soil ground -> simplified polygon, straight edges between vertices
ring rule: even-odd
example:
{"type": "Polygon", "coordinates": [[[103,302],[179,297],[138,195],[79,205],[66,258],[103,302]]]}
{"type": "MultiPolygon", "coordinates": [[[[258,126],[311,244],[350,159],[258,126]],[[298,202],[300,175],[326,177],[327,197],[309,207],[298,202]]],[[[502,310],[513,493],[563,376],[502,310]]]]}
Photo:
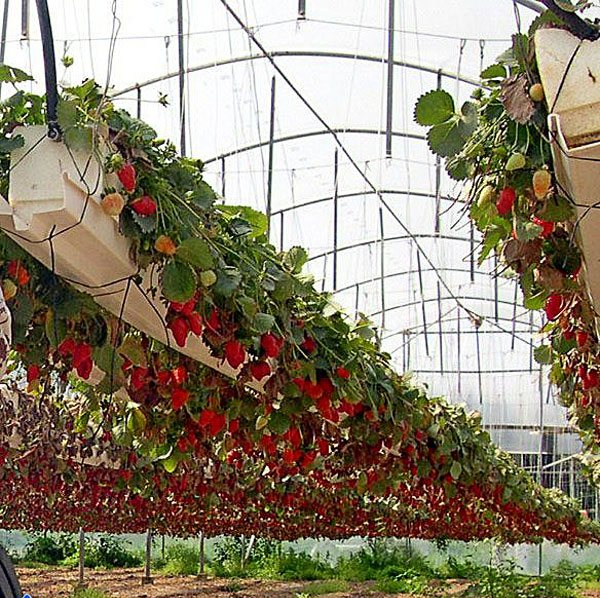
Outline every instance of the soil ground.
{"type": "MultiPolygon", "coordinates": [[[[141,585],[143,574],[142,569],[116,569],[108,571],[100,570],[86,570],[86,585],[103,591],[112,598],[175,598],[198,597],[225,598],[294,598],[313,582],[285,582],[243,579],[203,578],[199,579],[194,576],[180,576],[174,577],[155,575],[153,584],[141,585]]],[[[30,594],[31,598],[66,598],[72,596],[73,589],[77,584],[77,571],[69,568],[31,569],[16,568],[24,592],[30,594]]],[[[409,598],[406,594],[384,594],[375,590],[372,583],[349,583],[350,591],[323,595],[329,598],[409,598]]],[[[444,596],[450,597],[465,589],[466,583],[462,581],[449,581],[444,596]]],[[[600,598],[600,591],[583,591],[584,598],[600,598]]]]}

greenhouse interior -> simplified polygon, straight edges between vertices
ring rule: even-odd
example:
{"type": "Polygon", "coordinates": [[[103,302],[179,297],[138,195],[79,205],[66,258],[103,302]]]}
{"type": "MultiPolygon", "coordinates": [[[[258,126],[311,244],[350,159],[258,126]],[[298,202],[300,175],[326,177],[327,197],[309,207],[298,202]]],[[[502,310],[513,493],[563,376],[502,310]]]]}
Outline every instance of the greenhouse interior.
{"type": "Polygon", "coordinates": [[[581,0],[1,0],[0,24],[0,598],[229,596],[286,598],[331,597],[600,598],[600,307],[600,124],[600,1],[581,0]]]}

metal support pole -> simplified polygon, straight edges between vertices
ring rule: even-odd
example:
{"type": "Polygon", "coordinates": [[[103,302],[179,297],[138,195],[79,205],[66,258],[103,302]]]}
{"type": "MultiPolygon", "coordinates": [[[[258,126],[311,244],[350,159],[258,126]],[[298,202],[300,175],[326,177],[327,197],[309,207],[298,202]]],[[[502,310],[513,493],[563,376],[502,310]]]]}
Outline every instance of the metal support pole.
{"type": "Polygon", "coordinates": [[[333,184],[333,258],[333,291],[337,290],[337,276],[338,254],[338,183],[339,163],[338,148],[336,147],[334,151],[334,164],[333,173],[334,177],[333,184]]]}
{"type": "Polygon", "coordinates": [[[495,321],[498,322],[499,320],[499,299],[498,276],[498,258],[496,254],[494,257],[494,313],[495,321]]]}
{"type": "Polygon", "coordinates": [[[82,527],[80,527],[79,532],[79,552],[78,575],[78,583],[79,587],[84,587],[84,575],[85,553],[85,534],[82,527]]]}
{"type": "Polygon", "coordinates": [[[393,85],[394,63],[394,41],[395,33],[394,29],[395,21],[395,0],[389,0],[388,7],[388,46],[387,69],[387,93],[386,116],[386,157],[392,157],[392,148],[393,108],[393,85]]]}
{"type": "Polygon", "coordinates": [[[514,295],[513,302],[512,327],[511,350],[514,350],[515,347],[516,337],[517,301],[519,285],[518,281],[515,281],[514,295]]]}
{"type": "Polygon", "coordinates": [[[161,536],[161,558],[163,562],[165,559],[165,536],[163,533],[161,536]]]}
{"type": "Polygon", "coordinates": [[[457,308],[457,392],[460,397],[462,389],[461,376],[461,317],[460,308],[457,308]]]}
{"type": "Polygon", "coordinates": [[[284,243],[284,218],[285,214],[284,212],[280,212],[280,241],[279,243],[280,247],[280,251],[283,251],[284,243]]]}
{"type": "Polygon", "coordinates": [[[472,284],[475,280],[475,259],[474,254],[475,250],[474,227],[473,223],[474,222],[470,221],[470,239],[469,237],[470,243],[470,280],[472,284]]]}
{"type": "Polygon", "coordinates": [[[427,326],[426,311],[422,273],[421,261],[420,257],[420,253],[421,252],[417,251],[417,261],[419,284],[421,300],[422,315],[423,323],[423,332],[427,357],[429,357],[429,347],[427,326]]]}
{"type": "Polygon", "coordinates": [[[385,328],[386,315],[385,278],[385,244],[384,223],[383,210],[380,206],[379,211],[380,237],[380,283],[381,305],[381,311],[382,315],[381,320],[381,329],[385,328]]]}
{"type": "Polygon", "coordinates": [[[48,133],[48,137],[53,140],[58,141],[62,135],[57,120],[57,111],[58,97],[56,67],[55,58],[53,37],[50,17],[46,0],[36,0],[43,49],[46,90],[48,133]]]}
{"type": "Polygon", "coordinates": [[[306,0],[299,0],[298,5],[298,19],[302,20],[306,19],[306,0]]]}
{"type": "Polygon", "coordinates": [[[180,132],[180,152],[182,156],[186,156],[186,126],[185,103],[185,49],[183,31],[183,0],[177,0],[178,44],[179,76],[179,100],[180,132]]]}
{"type": "MultiPolygon", "coordinates": [[[[9,12],[9,4],[10,0],[4,0],[3,15],[1,35],[0,46],[0,63],[4,64],[6,46],[7,28],[9,12]]],[[[0,91],[2,84],[0,81],[0,91]]]]}
{"type": "Polygon", "coordinates": [[[270,222],[272,210],[272,197],[273,175],[274,145],[275,112],[276,90],[276,79],[273,75],[271,82],[270,109],[270,122],[269,135],[268,158],[267,200],[266,211],[268,227],[268,234],[270,231],[270,222]]]}
{"type": "Polygon", "coordinates": [[[440,372],[443,376],[444,372],[443,345],[443,334],[442,313],[441,294],[441,290],[439,280],[437,283],[437,294],[438,316],[438,328],[439,350],[439,354],[440,372]]]}
{"type": "Polygon", "coordinates": [[[221,163],[221,193],[222,197],[225,197],[226,183],[226,168],[225,157],[221,157],[220,161],[221,163]]]}
{"type": "Polygon", "coordinates": [[[205,572],[205,546],[204,533],[200,531],[199,538],[199,560],[198,577],[204,576],[205,572]]]}
{"type": "Polygon", "coordinates": [[[145,557],[144,577],[142,579],[142,585],[152,584],[153,580],[151,576],[151,564],[152,542],[152,531],[149,527],[146,534],[145,557]]]}
{"type": "Polygon", "coordinates": [[[29,40],[29,0],[22,0],[21,23],[21,40],[29,40]]]}
{"type": "Polygon", "coordinates": [[[141,88],[138,84],[138,86],[136,86],[136,115],[138,119],[141,119],[142,105],[142,95],[141,88]]]}
{"type": "MultiPolygon", "coordinates": [[[[436,154],[435,163],[435,215],[434,232],[439,234],[440,230],[441,195],[441,160],[440,156],[436,154]]],[[[442,85],[442,73],[440,69],[437,74],[437,89],[441,91],[442,85]]]]}
{"type": "Polygon", "coordinates": [[[355,286],[355,311],[354,309],[355,318],[358,319],[359,308],[360,290],[360,285],[357,283],[355,286]]]}
{"type": "Polygon", "coordinates": [[[482,381],[481,366],[480,336],[479,333],[479,329],[480,328],[476,327],[476,342],[477,364],[478,385],[479,395],[479,403],[482,404],[483,402],[482,381]]]}

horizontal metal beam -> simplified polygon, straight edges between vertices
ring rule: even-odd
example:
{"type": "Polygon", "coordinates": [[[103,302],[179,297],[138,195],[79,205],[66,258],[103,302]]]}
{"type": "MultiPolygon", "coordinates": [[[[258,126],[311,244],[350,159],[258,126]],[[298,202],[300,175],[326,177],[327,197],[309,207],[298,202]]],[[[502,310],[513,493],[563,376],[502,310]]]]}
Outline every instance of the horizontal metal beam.
{"type": "MultiPolygon", "coordinates": [[[[267,56],[261,53],[235,57],[191,67],[185,70],[186,74],[208,70],[218,67],[260,59],[264,59],[268,56],[272,58],[287,57],[308,58],[306,57],[345,59],[377,63],[381,65],[382,57],[378,56],[339,52],[315,51],[277,51],[269,52],[267,56]]],[[[465,76],[457,73],[406,61],[393,60],[395,66],[436,74],[440,73],[444,77],[454,80],[458,80],[477,87],[481,87],[481,82],[477,79],[465,76]]],[[[179,77],[179,71],[174,71],[158,77],[152,78],[140,83],[129,86],[115,92],[110,96],[114,98],[135,91],[137,87],[146,87],[173,78],[179,77]]]]}
{"type": "Polygon", "coordinates": [[[533,0],[516,0],[517,4],[519,4],[536,12],[541,13],[545,12],[546,8],[540,3],[533,0]]]}
{"type": "MultiPolygon", "coordinates": [[[[270,140],[264,140],[217,155],[202,161],[206,165],[219,160],[264,147],[269,145],[270,140]]],[[[316,136],[325,135],[332,135],[330,130],[323,129],[288,135],[272,139],[274,144],[303,139],[316,136]]],[[[336,134],[357,134],[382,135],[385,133],[377,129],[357,128],[335,128],[331,130],[336,134]]],[[[393,136],[422,141],[426,141],[426,136],[417,134],[404,132],[392,132],[393,136]]]]}

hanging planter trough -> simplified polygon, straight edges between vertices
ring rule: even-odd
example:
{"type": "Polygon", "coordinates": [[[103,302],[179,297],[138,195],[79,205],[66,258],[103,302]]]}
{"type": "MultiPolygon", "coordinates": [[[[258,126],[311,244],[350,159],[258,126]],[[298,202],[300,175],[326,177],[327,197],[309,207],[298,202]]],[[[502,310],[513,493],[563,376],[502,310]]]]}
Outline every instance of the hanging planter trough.
{"type": "Polygon", "coordinates": [[[535,43],[539,71],[549,109],[549,127],[554,165],[559,191],[573,200],[577,209],[577,228],[585,259],[585,277],[591,297],[597,311],[600,306],[600,197],[600,41],[593,42],[579,39],[567,31],[560,29],[541,29],[536,32],[535,43]]]}
{"type": "MultiPolygon", "coordinates": [[[[89,153],[73,151],[63,143],[48,139],[44,125],[17,128],[14,135],[22,135],[25,140],[24,146],[12,152],[8,201],[0,196],[0,226],[29,253],[80,290],[91,295],[98,304],[149,336],[232,378],[236,377],[237,371],[211,354],[209,347],[197,337],[190,336],[185,347],[179,347],[165,323],[166,307],[150,289],[158,287],[159,270],[151,269],[140,272],[130,257],[130,241],[119,232],[117,220],[105,213],[100,204],[100,197],[106,185],[117,187],[119,182],[104,174],[100,160],[89,153]]],[[[250,383],[251,388],[261,389],[264,384],[250,383]]]]}

